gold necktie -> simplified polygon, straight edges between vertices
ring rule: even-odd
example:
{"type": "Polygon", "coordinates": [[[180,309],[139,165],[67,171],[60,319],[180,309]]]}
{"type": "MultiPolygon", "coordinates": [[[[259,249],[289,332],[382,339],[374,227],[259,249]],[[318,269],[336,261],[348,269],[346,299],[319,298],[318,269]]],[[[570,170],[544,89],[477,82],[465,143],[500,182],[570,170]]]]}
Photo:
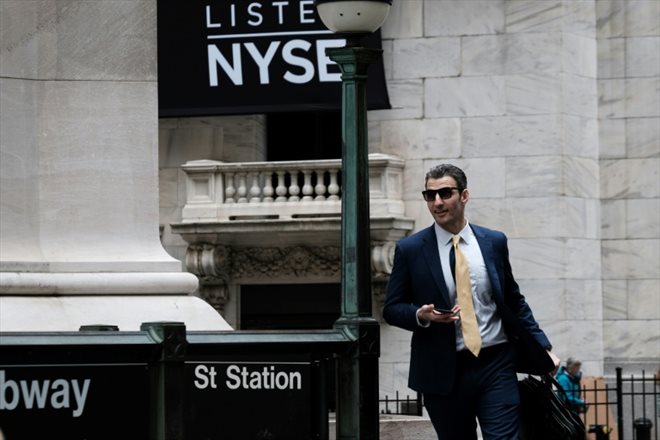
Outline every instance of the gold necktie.
{"type": "Polygon", "coordinates": [[[455,275],[458,304],[461,308],[460,314],[462,331],[465,344],[469,351],[478,356],[481,348],[482,342],[474,309],[470,277],[466,258],[458,246],[460,236],[454,235],[452,239],[455,253],[455,275]]]}

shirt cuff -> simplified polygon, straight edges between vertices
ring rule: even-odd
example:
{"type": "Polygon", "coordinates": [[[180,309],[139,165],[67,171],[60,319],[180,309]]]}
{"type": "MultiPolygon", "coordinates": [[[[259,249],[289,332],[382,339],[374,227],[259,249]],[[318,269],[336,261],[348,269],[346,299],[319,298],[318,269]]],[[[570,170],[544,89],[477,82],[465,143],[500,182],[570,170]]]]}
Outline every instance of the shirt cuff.
{"type": "Polygon", "coordinates": [[[419,309],[418,309],[415,314],[416,319],[418,326],[425,328],[431,327],[430,326],[430,321],[421,321],[418,315],[419,309]]]}

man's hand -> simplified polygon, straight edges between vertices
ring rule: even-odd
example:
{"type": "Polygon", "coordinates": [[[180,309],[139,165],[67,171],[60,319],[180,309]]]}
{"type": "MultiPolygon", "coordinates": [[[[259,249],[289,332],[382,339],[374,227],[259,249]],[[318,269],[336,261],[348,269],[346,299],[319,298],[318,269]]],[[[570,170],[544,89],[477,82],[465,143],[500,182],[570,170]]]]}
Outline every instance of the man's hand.
{"type": "Polygon", "coordinates": [[[451,323],[459,319],[458,313],[460,312],[460,308],[457,304],[451,309],[451,313],[442,313],[436,310],[433,304],[428,304],[420,307],[417,311],[417,316],[420,321],[430,322],[445,323],[451,323]]]}
{"type": "Polygon", "coordinates": [[[557,371],[560,365],[560,360],[552,351],[548,350],[547,351],[548,354],[552,360],[555,367],[553,371],[552,370],[552,375],[554,375],[557,371]]]}

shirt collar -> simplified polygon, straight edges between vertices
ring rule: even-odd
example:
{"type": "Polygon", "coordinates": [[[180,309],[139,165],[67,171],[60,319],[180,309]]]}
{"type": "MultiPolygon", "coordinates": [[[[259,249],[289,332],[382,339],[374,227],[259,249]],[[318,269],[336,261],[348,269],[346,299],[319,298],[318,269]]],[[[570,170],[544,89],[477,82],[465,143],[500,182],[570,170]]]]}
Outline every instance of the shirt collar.
{"type": "MultiPolygon", "coordinates": [[[[436,235],[438,239],[438,241],[444,245],[448,245],[452,243],[452,238],[454,234],[444,229],[436,223],[434,223],[436,235]]],[[[466,223],[463,229],[458,234],[466,243],[470,243],[471,239],[474,235],[470,227],[469,221],[466,217],[466,223]]]]}

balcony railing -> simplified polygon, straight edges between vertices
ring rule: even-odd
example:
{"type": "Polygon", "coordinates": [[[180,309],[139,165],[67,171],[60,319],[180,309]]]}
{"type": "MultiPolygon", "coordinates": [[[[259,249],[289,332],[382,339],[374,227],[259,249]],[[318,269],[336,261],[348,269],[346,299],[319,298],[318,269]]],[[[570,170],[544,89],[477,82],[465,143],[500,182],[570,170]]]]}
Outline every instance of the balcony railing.
{"type": "MultiPolygon", "coordinates": [[[[237,220],[285,220],[330,217],[339,217],[341,212],[341,159],[331,160],[228,163],[209,160],[192,161],[183,165],[187,181],[187,199],[182,214],[182,223],[229,222],[237,220]]],[[[369,159],[370,206],[371,217],[402,217],[404,212],[401,190],[404,161],[396,157],[380,154],[370,154],[369,159]]]]}

